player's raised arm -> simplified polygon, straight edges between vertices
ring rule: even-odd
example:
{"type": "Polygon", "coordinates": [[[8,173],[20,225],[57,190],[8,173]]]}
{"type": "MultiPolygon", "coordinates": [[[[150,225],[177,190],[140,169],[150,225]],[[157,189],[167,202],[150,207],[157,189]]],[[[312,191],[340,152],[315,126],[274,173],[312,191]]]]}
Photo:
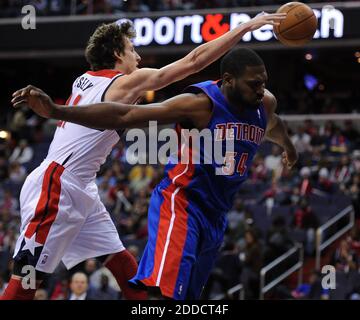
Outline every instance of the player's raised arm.
{"type": "Polygon", "coordinates": [[[133,105],[109,102],[94,104],[78,107],[58,105],[53,102],[49,96],[40,89],[33,86],[27,86],[26,88],[19,90],[13,94],[12,102],[15,108],[25,104],[42,117],[56,119],[74,123],[85,126],[98,129],[113,129],[137,127],[145,127],[149,125],[149,121],[157,120],[159,124],[168,124],[176,122],[191,121],[198,119],[203,119],[205,115],[210,113],[211,105],[205,95],[183,94],[176,96],[161,103],[145,105],[133,105]]]}
{"type": "Polygon", "coordinates": [[[242,24],[218,38],[207,43],[200,45],[183,58],[160,69],[143,68],[135,71],[126,77],[118,79],[114,85],[108,92],[108,98],[113,101],[124,98],[124,95],[130,94],[136,96],[140,95],[147,90],[158,90],[170,84],[185,78],[192,74],[200,71],[218,59],[237,44],[240,40],[247,32],[255,30],[267,24],[275,26],[286,17],[286,13],[276,14],[269,14],[263,13],[258,15],[249,21],[242,24]]]}
{"type": "Polygon", "coordinates": [[[266,130],[265,139],[266,139],[279,145],[284,149],[283,158],[283,163],[290,168],[297,162],[298,157],[297,152],[295,148],[288,135],[286,127],[281,119],[275,112],[277,106],[277,102],[275,97],[266,89],[264,97],[263,102],[266,108],[268,118],[268,122],[266,130]]]}

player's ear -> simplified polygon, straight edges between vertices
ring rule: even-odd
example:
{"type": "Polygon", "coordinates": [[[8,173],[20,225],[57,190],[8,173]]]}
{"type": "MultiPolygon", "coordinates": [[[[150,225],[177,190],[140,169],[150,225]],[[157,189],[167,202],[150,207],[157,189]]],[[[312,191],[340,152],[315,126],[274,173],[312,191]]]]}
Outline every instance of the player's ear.
{"type": "Polygon", "coordinates": [[[234,76],[227,72],[225,72],[222,77],[222,78],[224,85],[230,86],[232,87],[234,83],[235,79],[234,76]]]}
{"type": "Polygon", "coordinates": [[[118,51],[114,50],[114,57],[119,60],[122,60],[122,56],[118,51]]]}

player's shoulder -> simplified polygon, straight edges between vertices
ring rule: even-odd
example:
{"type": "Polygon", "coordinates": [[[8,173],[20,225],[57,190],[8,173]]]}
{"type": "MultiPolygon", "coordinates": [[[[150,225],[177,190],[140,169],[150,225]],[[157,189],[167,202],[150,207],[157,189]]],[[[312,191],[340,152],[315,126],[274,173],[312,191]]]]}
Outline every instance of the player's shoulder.
{"type": "Polygon", "coordinates": [[[188,102],[190,104],[195,107],[202,107],[207,108],[212,105],[211,100],[205,93],[201,92],[194,93],[190,92],[187,92],[180,95],[184,101],[188,102]]]}
{"type": "Polygon", "coordinates": [[[267,89],[266,88],[264,94],[263,103],[264,107],[267,114],[272,113],[276,110],[277,105],[277,101],[275,96],[267,89]]]}

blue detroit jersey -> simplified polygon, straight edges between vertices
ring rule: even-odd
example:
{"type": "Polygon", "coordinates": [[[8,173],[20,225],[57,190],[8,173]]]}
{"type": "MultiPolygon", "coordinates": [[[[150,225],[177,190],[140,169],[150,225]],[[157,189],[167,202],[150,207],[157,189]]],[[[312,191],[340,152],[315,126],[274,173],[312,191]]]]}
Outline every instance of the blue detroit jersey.
{"type": "MultiPolygon", "coordinates": [[[[263,103],[256,109],[247,109],[236,114],[231,109],[220,89],[221,81],[206,81],[189,86],[184,92],[197,93],[203,92],[209,97],[213,104],[213,110],[211,119],[207,127],[212,133],[212,140],[222,144],[222,155],[225,162],[219,163],[212,155],[210,164],[204,164],[204,160],[209,158],[208,149],[204,150],[204,143],[200,144],[200,164],[184,164],[174,164],[171,158],[165,170],[168,179],[172,180],[175,185],[185,189],[188,200],[207,216],[215,218],[231,209],[234,197],[242,182],[246,180],[253,159],[265,133],[266,125],[266,116],[263,103]],[[233,150],[226,154],[226,139],[234,141],[233,150]]],[[[181,128],[177,126],[179,137],[181,128]]],[[[215,148],[213,143],[213,154],[215,148]]]]}
{"type": "MultiPolygon", "coordinates": [[[[258,109],[248,110],[234,115],[220,90],[218,82],[206,81],[187,88],[187,92],[203,92],[209,97],[213,104],[212,116],[206,130],[211,133],[209,140],[213,144],[217,143],[222,146],[221,161],[212,156],[214,151],[204,147],[205,143],[195,146],[192,139],[189,143],[179,143],[178,154],[169,158],[169,162],[165,169],[166,173],[165,177],[153,190],[149,208],[148,220],[149,236],[147,245],[142,256],[136,276],[130,280],[134,285],[140,283],[151,287],[156,286],[160,288],[162,295],[175,299],[198,299],[209,276],[223,238],[226,226],[226,214],[231,208],[234,196],[239,188],[240,184],[246,179],[252,160],[265,133],[266,123],[264,108],[261,104],[258,109]],[[195,164],[191,159],[187,162],[176,162],[181,154],[188,152],[199,155],[200,159],[199,164],[195,164]],[[227,139],[234,142],[232,150],[225,149],[227,139]],[[227,151],[227,159],[224,166],[224,157],[227,151]]],[[[185,134],[177,124],[179,138],[185,134]]]]}

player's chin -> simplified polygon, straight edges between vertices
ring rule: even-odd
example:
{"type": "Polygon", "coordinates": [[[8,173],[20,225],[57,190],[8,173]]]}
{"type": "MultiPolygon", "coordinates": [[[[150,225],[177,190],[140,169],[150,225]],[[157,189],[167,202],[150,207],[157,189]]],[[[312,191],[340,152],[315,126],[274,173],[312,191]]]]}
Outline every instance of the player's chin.
{"type": "Polygon", "coordinates": [[[249,107],[253,109],[255,109],[259,108],[260,104],[261,106],[262,100],[263,99],[256,99],[254,100],[249,103],[249,107]]]}

